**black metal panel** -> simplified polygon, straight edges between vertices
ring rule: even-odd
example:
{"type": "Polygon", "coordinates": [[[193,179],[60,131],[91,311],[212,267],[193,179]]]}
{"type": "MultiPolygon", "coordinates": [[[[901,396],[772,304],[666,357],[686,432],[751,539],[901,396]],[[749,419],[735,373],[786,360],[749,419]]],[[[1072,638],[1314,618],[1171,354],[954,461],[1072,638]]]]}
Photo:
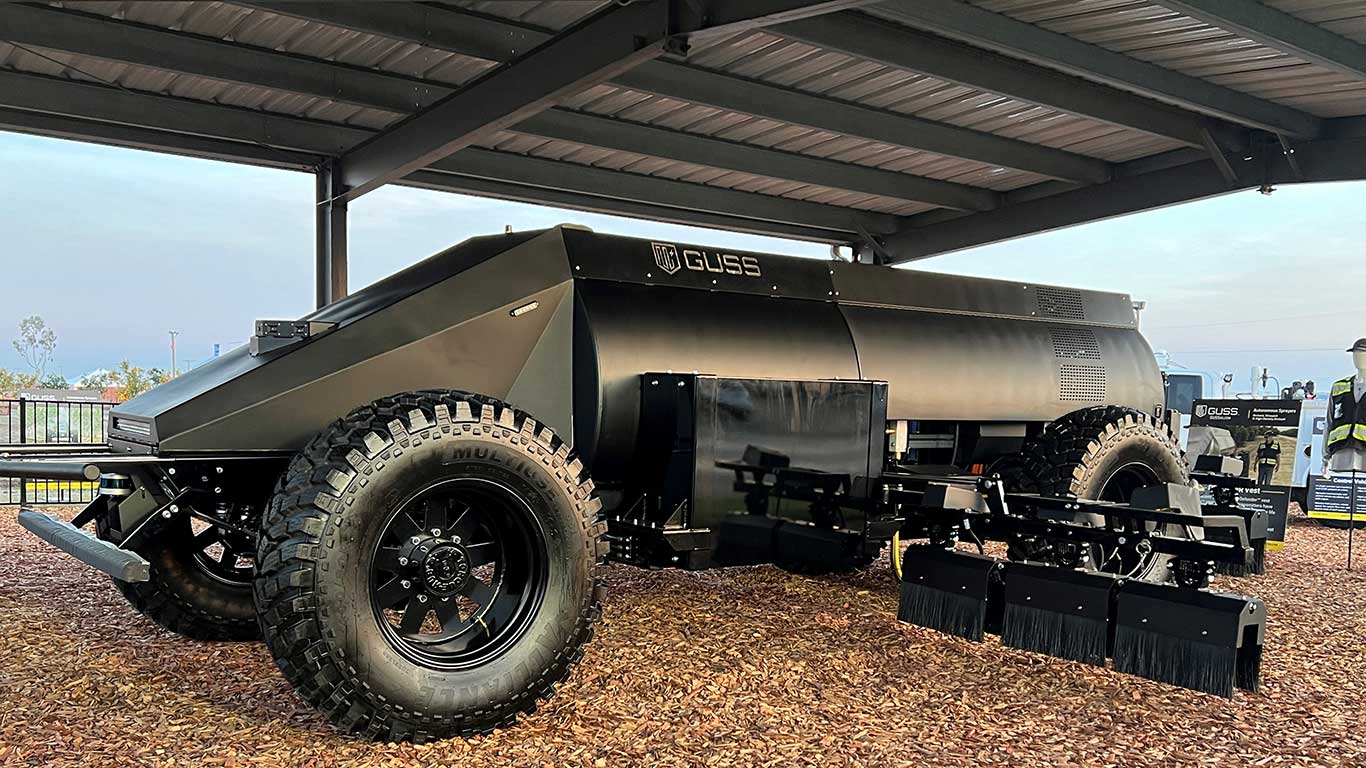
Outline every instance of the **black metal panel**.
{"type": "Polygon", "coordinates": [[[841,308],[857,346],[862,376],[889,381],[889,418],[898,419],[965,421],[1049,421],[1088,405],[1119,404],[1150,412],[1163,401],[1162,380],[1149,346],[1135,330],[1106,327],[1089,327],[1100,349],[1101,360],[1082,360],[1059,356],[1050,331],[1060,326],[1031,320],[882,308],[841,304],[841,308]]]}
{"type": "Polygon", "coordinates": [[[565,229],[564,238],[575,278],[628,282],[662,286],[828,301],[834,299],[833,262],[778,256],[731,249],[680,243],[668,240],[654,241],[594,233],[586,230],[565,229]]]}
{"type": "Polygon", "coordinates": [[[599,482],[623,482],[635,447],[640,404],[640,375],[647,371],[685,371],[722,376],[784,379],[859,378],[858,362],[848,331],[835,305],[822,302],[583,279],[576,282],[582,326],[576,329],[575,383],[583,388],[575,395],[577,443],[599,482]],[[596,413],[596,424],[587,422],[596,413]]]}
{"type": "MultiPolygon", "coordinates": [[[[245,348],[235,350],[113,409],[115,424],[121,416],[155,422],[153,434],[162,451],[295,450],[328,422],[371,400],[397,392],[436,387],[463,388],[496,396],[507,394],[559,298],[568,298],[567,271],[559,238],[545,232],[472,239],[310,315],[308,319],[338,323],[336,329],[316,339],[261,356],[251,356],[245,348]],[[516,318],[492,309],[538,299],[545,308],[516,318]],[[539,243],[529,242],[537,235],[545,236],[539,243]]],[[[539,419],[567,432],[570,414],[537,414],[539,419]]]]}
{"type": "MultiPolygon", "coordinates": [[[[786,457],[790,467],[846,476],[851,480],[878,470],[869,466],[870,430],[882,431],[882,421],[875,426],[869,422],[874,400],[874,383],[861,381],[802,381],[696,377],[696,427],[693,489],[688,526],[694,528],[716,528],[729,515],[746,512],[745,495],[735,489],[735,471],[717,464],[742,462],[747,448],[757,445],[770,453],[786,457]]],[[[801,520],[809,519],[804,503],[775,499],[768,507],[771,515],[801,520]]]]}

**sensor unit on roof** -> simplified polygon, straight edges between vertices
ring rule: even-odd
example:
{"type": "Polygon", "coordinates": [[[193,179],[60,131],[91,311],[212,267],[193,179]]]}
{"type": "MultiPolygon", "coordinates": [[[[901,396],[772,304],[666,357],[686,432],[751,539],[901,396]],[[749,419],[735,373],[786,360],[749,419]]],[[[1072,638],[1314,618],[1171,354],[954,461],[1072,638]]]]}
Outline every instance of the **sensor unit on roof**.
{"type": "Polygon", "coordinates": [[[325,333],[336,327],[337,323],[333,322],[313,321],[259,320],[255,322],[255,333],[250,340],[250,355],[255,356],[273,351],[302,342],[325,333]]]}

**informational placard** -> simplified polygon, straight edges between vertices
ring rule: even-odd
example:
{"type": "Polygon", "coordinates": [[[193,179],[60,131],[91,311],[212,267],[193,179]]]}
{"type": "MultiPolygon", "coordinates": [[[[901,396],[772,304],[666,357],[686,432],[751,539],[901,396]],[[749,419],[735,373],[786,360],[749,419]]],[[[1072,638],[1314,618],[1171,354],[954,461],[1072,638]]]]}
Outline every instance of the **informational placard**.
{"type": "Polygon", "coordinates": [[[1347,521],[1353,517],[1358,520],[1366,521],[1366,473],[1358,473],[1355,480],[1356,487],[1355,498],[1355,515],[1352,514],[1353,492],[1353,477],[1348,475],[1328,477],[1310,476],[1308,486],[1308,508],[1307,513],[1310,518],[1326,520],[1347,521]]]}
{"type": "Polygon", "coordinates": [[[1197,400],[1194,404],[1191,423],[1192,444],[1215,445],[1222,454],[1242,458],[1250,476],[1256,478],[1262,488],[1271,488],[1294,485],[1303,401],[1295,400],[1197,400]],[[1195,440],[1196,432],[1214,433],[1210,439],[1195,440]]]}
{"type": "MultiPolygon", "coordinates": [[[[1283,549],[1291,494],[1291,488],[1286,486],[1266,486],[1237,489],[1237,506],[1242,510],[1260,512],[1266,515],[1268,522],[1267,549],[1273,551],[1283,549]]],[[[1204,488],[1202,495],[1202,504],[1213,504],[1214,500],[1210,488],[1204,488]]]]}
{"type": "Polygon", "coordinates": [[[1192,425],[1232,427],[1298,428],[1303,401],[1293,400],[1232,400],[1196,400],[1192,416],[1192,425]]]}

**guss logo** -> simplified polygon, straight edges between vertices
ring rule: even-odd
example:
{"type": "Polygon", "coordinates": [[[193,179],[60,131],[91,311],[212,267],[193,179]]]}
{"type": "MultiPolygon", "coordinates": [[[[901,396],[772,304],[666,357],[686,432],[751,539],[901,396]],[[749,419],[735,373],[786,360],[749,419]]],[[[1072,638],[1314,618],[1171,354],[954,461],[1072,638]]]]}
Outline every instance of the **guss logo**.
{"type": "Polygon", "coordinates": [[[681,266],[680,258],[676,246],[672,244],[653,242],[652,246],[655,262],[659,268],[669,275],[673,275],[680,270],[681,266]]]}
{"type": "Polygon", "coordinates": [[[651,242],[655,264],[668,275],[672,275],[685,268],[691,271],[731,275],[756,278],[761,277],[762,273],[758,259],[754,256],[728,253],[712,252],[686,247],[680,252],[676,245],[665,243],[651,242]]]}

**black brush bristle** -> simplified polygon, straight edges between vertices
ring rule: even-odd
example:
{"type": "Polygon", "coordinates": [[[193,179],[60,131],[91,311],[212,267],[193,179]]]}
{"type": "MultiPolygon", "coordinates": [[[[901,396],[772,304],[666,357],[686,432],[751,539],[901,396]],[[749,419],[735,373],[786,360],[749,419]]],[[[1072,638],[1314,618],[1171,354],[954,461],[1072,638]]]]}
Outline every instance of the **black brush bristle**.
{"type": "Polygon", "coordinates": [[[1226,563],[1215,563],[1215,569],[1217,573],[1236,577],[1247,576],[1251,568],[1242,564],[1226,563]]]}
{"type": "Polygon", "coordinates": [[[1006,646],[1040,653],[1052,656],[1095,665],[1105,665],[1108,637],[1108,621],[1082,617],[1010,603],[1005,607],[1001,638],[1006,646]]]}
{"type": "Polygon", "coordinates": [[[1216,572],[1237,577],[1265,574],[1265,539],[1252,543],[1252,558],[1250,563],[1246,565],[1242,564],[1216,563],[1216,572]]]}
{"type": "Polygon", "coordinates": [[[1263,647],[1249,639],[1237,652],[1237,657],[1235,677],[1235,684],[1237,688],[1254,693],[1259,692],[1260,673],[1263,647]]]}
{"type": "Polygon", "coordinates": [[[975,641],[983,640],[986,614],[986,605],[985,601],[962,595],[950,593],[904,581],[901,586],[898,620],[975,641]]]}
{"type": "Polygon", "coordinates": [[[1114,670],[1121,672],[1229,698],[1233,696],[1235,680],[1240,670],[1238,649],[1181,639],[1162,634],[1144,631],[1121,625],[1116,630],[1114,657],[1114,670]]]}

